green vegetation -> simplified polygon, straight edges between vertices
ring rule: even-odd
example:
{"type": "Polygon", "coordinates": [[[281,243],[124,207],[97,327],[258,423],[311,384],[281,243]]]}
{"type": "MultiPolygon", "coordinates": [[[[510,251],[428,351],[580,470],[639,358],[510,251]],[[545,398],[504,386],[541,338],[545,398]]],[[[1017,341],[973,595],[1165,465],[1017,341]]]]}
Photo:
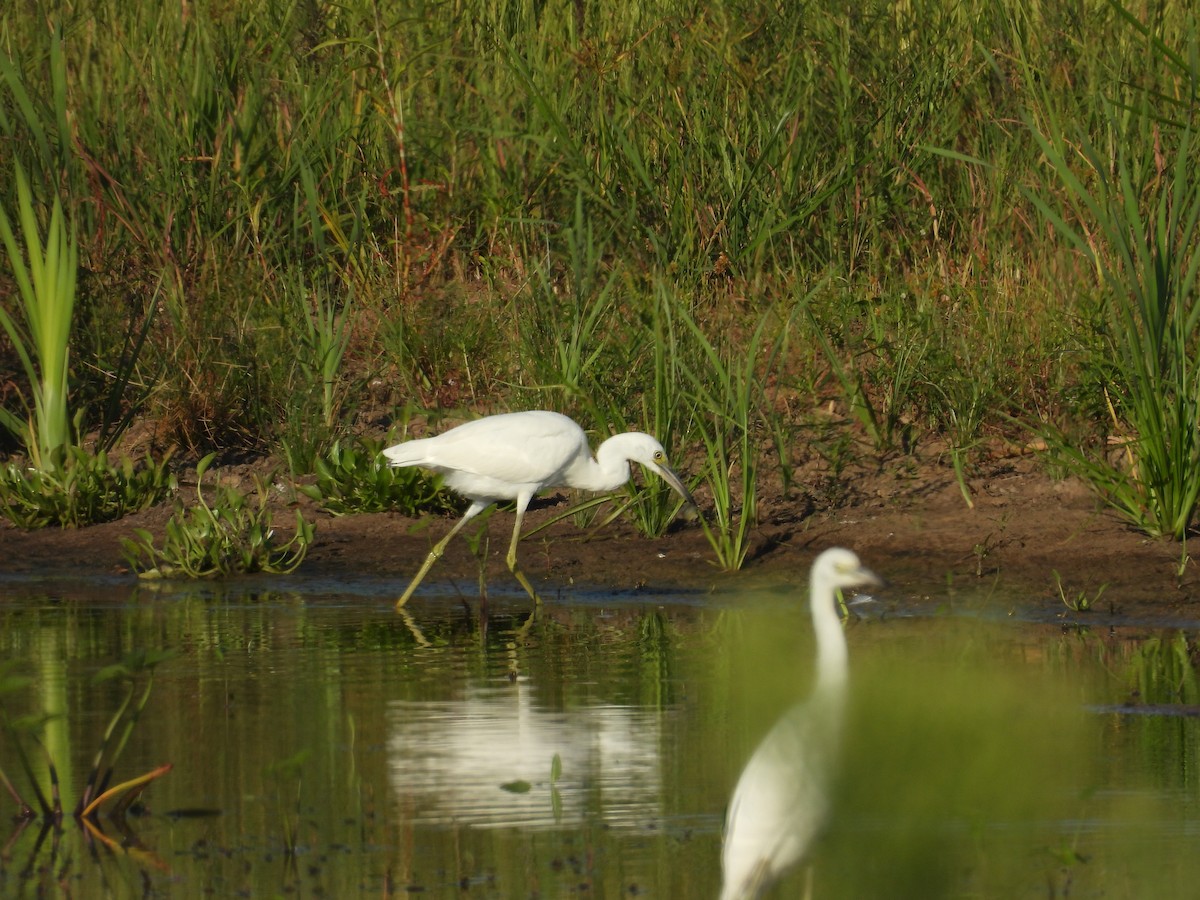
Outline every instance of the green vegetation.
{"type": "MultiPolygon", "coordinates": [[[[1149,533],[1182,537],[1194,522],[1199,486],[1196,282],[1196,21],[1184,10],[1089,0],[1081,7],[984,2],[788,7],[739,0],[593,4],[499,0],[411,4],[398,12],[369,0],[326,6],[275,0],[142,8],[99,0],[50,21],[23,7],[0,22],[0,158],[0,208],[19,211],[24,237],[74,233],[79,268],[66,391],[84,437],[108,439],[153,408],[155,442],[196,456],[235,449],[283,458],[296,478],[320,469],[349,435],[386,431],[392,413],[556,407],[604,434],[631,425],[657,434],[680,469],[705,477],[698,489],[719,563],[734,569],[747,556],[762,492],[799,490],[792,472],[813,460],[836,475],[851,457],[937,448],[964,489],[981,452],[1048,436],[1052,454],[1149,533]]],[[[12,453],[26,443],[22,396],[39,395],[29,353],[10,327],[0,350],[0,397],[12,453]]],[[[665,529],[673,505],[662,487],[641,489],[632,517],[649,534],[665,529]]],[[[10,316],[25,293],[19,276],[0,271],[0,305],[10,316]]]]}
{"type": "Polygon", "coordinates": [[[416,468],[389,468],[381,452],[389,442],[361,436],[341,441],[335,441],[326,453],[315,461],[316,483],[297,486],[298,491],[317,501],[323,509],[335,515],[359,512],[376,512],[393,511],[408,515],[439,509],[448,511],[458,509],[455,497],[440,491],[440,479],[431,479],[416,468]]]}
{"type": "Polygon", "coordinates": [[[1153,535],[1185,538],[1200,498],[1200,358],[1200,301],[1197,296],[1200,261],[1200,179],[1195,176],[1197,149],[1191,123],[1184,127],[1160,119],[1161,95],[1144,92],[1133,108],[1103,105],[1103,146],[1082,130],[1066,128],[1051,113],[1035,133],[1043,153],[1064,186],[1064,211],[1035,198],[1041,211],[1095,267],[1102,291],[1097,315],[1103,340],[1095,365],[1108,367],[1104,385],[1114,433],[1124,451],[1116,460],[1060,440],[1060,453],[1072,467],[1101,488],[1111,504],[1140,528],[1153,535]]]}
{"type": "Polygon", "coordinates": [[[119,462],[111,462],[104,450],[88,453],[77,447],[68,446],[52,451],[39,468],[23,468],[13,461],[0,466],[0,514],[22,528],[36,528],[50,525],[79,526],[116,520],[126,514],[147,508],[173,494],[176,489],[176,478],[168,469],[169,453],[157,459],[147,456],[138,467],[127,456],[119,462]]]}
{"type": "MultiPolygon", "coordinates": [[[[108,814],[114,821],[122,821],[126,812],[150,782],[170,771],[171,765],[164,765],[135,778],[113,785],[114,770],[146,706],[153,686],[155,667],[175,655],[171,650],[130,653],[121,662],[106,667],[95,675],[95,683],[125,681],[125,694],[105,728],[86,780],[73,811],[75,819],[87,827],[94,837],[109,845],[114,843],[93,827],[97,814],[106,803],[113,802],[108,814]]],[[[12,661],[0,664],[0,732],[5,736],[5,744],[14,751],[37,805],[37,811],[25,800],[8,775],[0,768],[0,782],[18,808],[13,821],[29,820],[39,816],[46,826],[60,825],[65,813],[56,763],[41,733],[56,715],[48,712],[11,715],[4,698],[33,686],[33,679],[16,673],[18,668],[12,661]]],[[[62,760],[70,772],[70,760],[62,760]]]]}
{"type": "Polygon", "coordinates": [[[256,477],[256,497],[252,499],[234,486],[217,483],[211,501],[204,498],[203,477],[214,458],[211,453],[199,462],[196,471],[196,504],[188,509],[177,497],[174,514],[167,523],[162,547],[155,547],[153,534],[144,529],[136,529],[137,540],[122,539],[126,557],[133,568],[144,578],[201,578],[211,576],[263,572],[279,574],[291,572],[303,561],[315,529],[297,510],[295,529],[288,542],[280,544],[276,538],[268,505],[271,486],[256,477]]]}
{"type": "Polygon", "coordinates": [[[1076,612],[1089,612],[1097,607],[1108,586],[1108,583],[1101,584],[1093,593],[1085,589],[1078,589],[1070,592],[1064,585],[1061,577],[1056,570],[1052,570],[1056,588],[1061,602],[1067,609],[1076,612]]]}
{"type": "Polygon", "coordinates": [[[731,360],[708,341],[699,325],[689,319],[687,323],[704,353],[705,372],[688,369],[687,375],[695,395],[696,419],[709,462],[707,477],[712,493],[713,512],[712,523],[701,521],[719,566],[731,572],[740,569],[750,549],[750,529],[756,522],[758,451],[754,437],[755,424],[771,419],[760,407],[765,378],[774,375],[774,363],[779,354],[779,340],[759,359],[768,320],[764,318],[752,334],[746,353],[731,360]],[[765,367],[766,376],[759,376],[759,367],[765,367]]]}
{"type": "Polygon", "coordinates": [[[68,388],[69,344],[76,283],[77,247],[65,221],[59,198],[55,196],[43,246],[29,183],[19,164],[15,168],[17,203],[24,253],[8,216],[0,205],[0,232],[18,289],[24,316],[23,324],[0,307],[0,322],[21,362],[34,393],[32,417],[22,420],[6,409],[0,409],[0,423],[22,437],[32,459],[38,467],[48,464],[49,456],[69,444],[68,388]]]}

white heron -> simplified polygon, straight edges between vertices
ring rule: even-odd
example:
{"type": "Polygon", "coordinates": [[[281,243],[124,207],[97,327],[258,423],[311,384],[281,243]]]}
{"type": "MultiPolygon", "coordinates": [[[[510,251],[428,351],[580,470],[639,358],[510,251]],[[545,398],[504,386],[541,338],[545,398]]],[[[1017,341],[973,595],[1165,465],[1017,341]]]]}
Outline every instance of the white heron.
{"type": "Polygon", "coordinates": [[[684,498],[686,505],[695,506],[690,493],[678,474],[668,464],[663,446],[652,435],[636,432],[618,434],[601,443],[593,458],[585,432],[572,419],[552,411],[526,411],[489,416],[473,420],[434,437],[411,440],[387,448],[382,452],[392,467],[418,466],[441,474],[447,486],[471,501],[467,511],[444,538],[435,545],[395,606],[402,608],[454,535],[470,520],[496,501],[515,500],[516,518],[506,561],[509,569],[536,603],[539,598],[517,563],[517,547],[525,510],[536,493],[550,487],[567,487],[598,492],[615,491],[631,478],[630,462],[637,462],[659,475],[684,498]]]}
{"type": "Polygon", "coordinates": [[[804,855],[823,824],[829,807],[829,793],[840,741],[847,680],[847,648],[836,605],[836,590],[881,585],[881,581],[849,549],[831,548],[820,554],[812,566],[810,578],[810,603],[817,645],[816,684],[810,697],[787,712],[761,742],[740,775],[726,818],[722,858],[723,882],[720,900],[750,900],[761,894],[804,855]]]}

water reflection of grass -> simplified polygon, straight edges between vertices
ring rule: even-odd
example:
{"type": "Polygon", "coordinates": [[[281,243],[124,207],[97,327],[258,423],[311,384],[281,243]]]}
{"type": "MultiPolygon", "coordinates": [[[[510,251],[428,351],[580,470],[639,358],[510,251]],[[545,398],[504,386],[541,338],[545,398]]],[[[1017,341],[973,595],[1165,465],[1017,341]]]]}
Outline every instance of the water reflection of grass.
{"type": "MultiPolygon", "coordinates": [[[[132,654],[119,663],[103,668],[94,677],[96,683],[115,681],[125,683],[126,690],[102,735],[87,778],[81,789],[72,813],[76,819],[93,819],[105,804],[111,803],[108,813],[115,818],[122,818],[149,783],[169,771],[170,765],[162,766],[146,774],[111,785],[116,765],[145,709],[153,686],[155,667],[175,655],[169,651],[151,651],[132,654]]],[[[14,715],[0,704],[0,727],[26,778],[28,786],[37,804],[37,811],[25,800],[5,771],[0,767],[0,780],[18,807],[20,820],[33,820],[39,815],[45,824],[59,824],[64,818],[63,798],[54,750],[69,758],[71,748],[49,746],[42,736],[46,726],[68,711],[56,709],[14,715]]],[[[17,666],[11,662],[0,668],[0,698],[23,691],[34,684],[31,678],[16,674],[17,666]]]]}
{"type": "Polygon", "coordinates": [[[172,770],[170,762],[115,784],[117,766],[149,701],[156,667],[175,654],[165,651],[150,651],[128,655],[122,662],[104,668],[92,679],[96,684],[123,683],[125,691],[102,734],[85,781],[78,789],[78,798],[71,808],[74,786],[60,781],[60,767],[65,765],[68,774],[79,755],[56,720],[70,716],[74,711],[51,704],[40,711],[13,713],[11,706],[28,705],[14,698],[34,685],[33,679],[18,674],[18,666],[11,662],[0,668],[0,727],[6,750],[15,756],[36,809],[0,764],[0,781],[18,809],[13,816],[14,828],[6,844],[4,858],[9,859],[19,848],[25,861],[16,880],[22,889],[46,889],[54,878],[60,878],[74,852],[61,845],[79,839],[97,859],[128,858],[136,868],[166,869],[160,857],[144,846],[127,818],[147,786],[172,770]],[[116,830],[115,838],[106,829],[116,830]],[[77,827],[70,829],[70,818],[77,827]]]}

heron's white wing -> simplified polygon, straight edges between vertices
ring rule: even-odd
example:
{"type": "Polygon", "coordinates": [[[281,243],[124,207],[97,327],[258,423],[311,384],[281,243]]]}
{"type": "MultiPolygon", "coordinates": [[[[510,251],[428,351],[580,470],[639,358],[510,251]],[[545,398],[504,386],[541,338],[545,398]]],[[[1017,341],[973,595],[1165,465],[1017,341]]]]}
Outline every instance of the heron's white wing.
{"type": "Polygon", "coordinates": [[[466,423],[436,437],[407,442],[384,451],[393,465],[419,465],[445,474],[456,473],[488,479],[502,485],[555,485],[571,462],[581,454],[591,455],[583,430],[567,417],[542,410],[486,417],[466,423]]]}

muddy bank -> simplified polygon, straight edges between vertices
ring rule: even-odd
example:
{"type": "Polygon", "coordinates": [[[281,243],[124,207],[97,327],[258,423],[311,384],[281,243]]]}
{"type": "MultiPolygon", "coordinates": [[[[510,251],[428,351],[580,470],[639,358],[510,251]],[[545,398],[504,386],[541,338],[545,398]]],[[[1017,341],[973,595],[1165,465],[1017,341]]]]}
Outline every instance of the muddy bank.
{"type": "MultiPolygon", "coordinates": [[[[584,532],[567,519],[523,541],[521,565],[546,597],[580,588],[618,591],[659,590],[674,587],[723,590],[804,578],[812,556],[829,545],[850,546],[890,581],[892,600],[900,604],[943,589],[949,580],[960,585],[1001,583],[1007,593],[1019,592],[1046,611],[1065,610],[1056,586],[1056,571],[1069,598],[1101,596],[1093,615],[1098,621],[1112,612],[1186,619],[1200,616],[1200,578],[1179,544],[1150,539],[1125,524],[1077,480],[1052,480],[1031,458],[1016,456],[989,461],[968,482],[973,508],[968,506],[950,469],[935,462],[916,466],[910,458],[845,475],[833,503],[819,473],[808,473],[790,495],[763,496],[752,552],[742,572],[725,574],[712,565],[713,554],[698,524],[676,523],[664,537],[646,540],[622,519],[596,532],[584,532]]],[[[316,539],[299,573],[326,578],[366,575],[394,579],[399,593],[431,545],[451,524],[449,517],[424,523],[388,513],[333,517],[302,500],[302,512],[317,523],[316,539]]],[[[0,524],[0,576],[129,576],[119,539],[140,527],[159,535],[172,509],[165,505],[117,522],[80,529],[24,531],[0,524]]],[[[452,580],[465,594],[478,583],[480,565],[464,540],[454,540],[430,578],[452,580]]],[[[500,510],[492,517],[486,577],[499,587],[512,581],[503,564],[512,519],[500,510]]],[[[527,516],[527,529],[533,529],[564,509],[566,494],[550,494],[527,516]]],[[[281,505],[274,522],[284,530],[293,514],[281,505]]]]}

